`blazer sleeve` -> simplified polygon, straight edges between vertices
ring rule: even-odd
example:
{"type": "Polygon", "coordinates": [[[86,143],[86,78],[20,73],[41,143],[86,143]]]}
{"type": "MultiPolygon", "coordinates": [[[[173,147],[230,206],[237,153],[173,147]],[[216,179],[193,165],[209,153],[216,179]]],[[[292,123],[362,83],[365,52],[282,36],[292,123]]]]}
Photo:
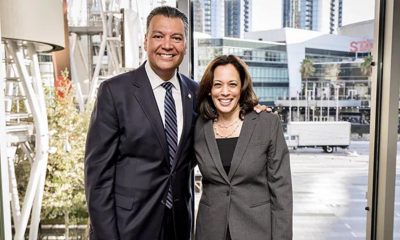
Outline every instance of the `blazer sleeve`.
{"type": "Polygon", "coordinates": [[[269,158],[268,167],[268,183],[271,194],[271,212],[272,234],[272,240],[287,240],[292,239],[292,214],[293,210],[291,174],[290,167],[290,161],[289,152],[285,141],[283,132],[279,117],[280,116],[274,115],[272,135],[272,140],[268,154],[269,158]]]}
{"type": "Polygon", "coordinates": [[[91,239],[106,239],[108,240],[119,239],[116,221],[113,190],[115,169],[119,136],[119,130],[118,119],[114,100],[107,81],[99,87],[97,99],[92,114],[87,137],[85,156],[85,187],[86,197],[91,224],[91,239]]]}

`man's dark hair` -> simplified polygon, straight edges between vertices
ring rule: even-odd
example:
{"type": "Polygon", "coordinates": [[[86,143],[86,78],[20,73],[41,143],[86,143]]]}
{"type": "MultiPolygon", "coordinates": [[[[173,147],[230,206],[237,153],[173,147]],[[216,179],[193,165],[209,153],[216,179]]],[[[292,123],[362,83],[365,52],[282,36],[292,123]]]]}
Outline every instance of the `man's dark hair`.
{"type": "Polygon", "coordinates": [[[154,16],[160,15],[171,18],[177,18],[181,19],[184,24],[185,34],[187,37],[188,29],[188,19],[185,14],[176,8],[168,6],[159,6],[161,7],[154,8],[149,14],[147,18],[146,27],[146,35],[151,21],[154,16]]]}

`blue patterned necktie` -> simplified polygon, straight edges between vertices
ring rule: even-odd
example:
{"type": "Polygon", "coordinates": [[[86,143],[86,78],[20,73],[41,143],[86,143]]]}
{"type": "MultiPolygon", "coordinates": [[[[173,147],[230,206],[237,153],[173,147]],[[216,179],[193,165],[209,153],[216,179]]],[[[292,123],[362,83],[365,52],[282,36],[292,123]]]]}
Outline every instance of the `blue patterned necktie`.
{"type": "MultiPolygon", "coordinates": [[[[172,170],[177,148],[177,141],[178,137],[177,130],[177,118],[175,104],[172,94],[172,90],[173,84],[169,82],[164,82],[161,86],[166,89],[166,93],[164,101],[165,126],[165,132],[168,146],[169,154],[169,161],[170,169],[172,170]]],[[[171,210],[173,203],[172,191],[172,187],[170,184],[168,191],[165,205],[171,210]]]]}

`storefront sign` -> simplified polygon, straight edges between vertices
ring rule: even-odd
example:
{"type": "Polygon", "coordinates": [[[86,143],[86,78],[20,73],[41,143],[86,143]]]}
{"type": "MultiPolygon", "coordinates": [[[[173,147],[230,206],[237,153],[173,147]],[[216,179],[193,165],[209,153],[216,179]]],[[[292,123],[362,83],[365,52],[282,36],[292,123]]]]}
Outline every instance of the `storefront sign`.
{"type": "Polygon", "coordinates": [[[353,52],[370,52],[372,49],[373,44],[372,40],[367,39],[369,40],[357,41],[352,41],[350,44],[350,51],[353,52]]]}

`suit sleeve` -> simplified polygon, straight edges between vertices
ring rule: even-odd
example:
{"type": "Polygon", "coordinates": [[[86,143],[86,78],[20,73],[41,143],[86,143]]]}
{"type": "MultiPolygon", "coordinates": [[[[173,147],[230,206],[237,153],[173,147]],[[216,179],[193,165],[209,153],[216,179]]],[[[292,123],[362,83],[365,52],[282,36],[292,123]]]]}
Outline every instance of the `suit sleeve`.
{"type": "Polygon", "coordinates": [[[105,239],[110,240],[119,239],[117,228],[115,212],[113,188],[115,175],[115,168],[119,137],[119,130],[118,119],[112,95],[109,87],[105,81],[99,88],[97,100],[93,110],[87,138],[85,156],[85,188],[89,214],[91,221],[91,239],[105,239]]]}
{"type": "Polygon", "coordinates": [[[268,183],[271,194],[271,211],[272,233],[272,240],[287,240],[292,239],[292,214],[293,210],[292,191],[291,177],[289,152],[284,137],[282,128],[279,117],[280,116],[274,115],[273,133],[272,142],[268,154],[269,158],[268,169],[268,183]]]}
{"type": "Polygon", "coordinates": [[[197,119],[201,118],[201,117],[197,111],[197,96],[199,85],[197,82],[191,80],[191,84],[192,84],[191,90],[193,93],[193,99],[194,97],[193,106],[193,126],[191,132],[192,130],[193,140],[191,150],[190,159],[190,167],[192,170],[196,167],[197,163],[197,162],[194,149],[194,143],[197,130],[197,121],[200,121],[197,119]]]}

